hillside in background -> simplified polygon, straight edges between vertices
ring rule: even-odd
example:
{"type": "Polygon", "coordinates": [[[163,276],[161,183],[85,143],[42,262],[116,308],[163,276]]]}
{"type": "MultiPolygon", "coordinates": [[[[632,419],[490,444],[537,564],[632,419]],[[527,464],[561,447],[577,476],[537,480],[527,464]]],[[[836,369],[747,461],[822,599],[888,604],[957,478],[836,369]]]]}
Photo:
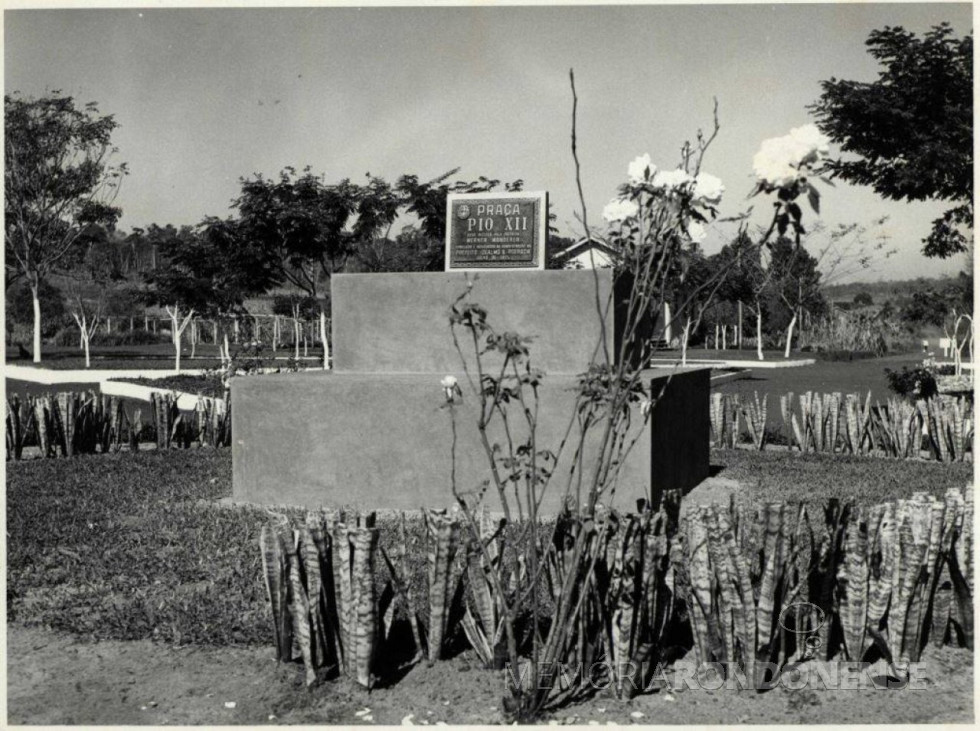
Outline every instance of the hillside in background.
{"type": "Polygon", "coordinates": [[[872,282],[854,282],[837,284],[826,287],[824,291],[828,300],[836,302],[851,302],[857,294],[864,292],[870,295],[876,304],[886,301],[901,301],[908,298],[910,292],[931,289],[940,289],[957,281],[958,277],[952,276],[930,278],[922,277],[903,280],[887,280],[872,282]]]}

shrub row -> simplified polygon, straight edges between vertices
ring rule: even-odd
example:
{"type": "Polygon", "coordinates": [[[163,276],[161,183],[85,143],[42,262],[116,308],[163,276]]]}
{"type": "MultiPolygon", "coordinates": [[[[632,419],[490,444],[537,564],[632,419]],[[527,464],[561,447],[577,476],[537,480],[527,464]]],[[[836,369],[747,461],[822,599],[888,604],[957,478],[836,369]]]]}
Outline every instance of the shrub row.
{"type": "Polygon", "coordinates": [[[791,392],[780,396],[781,430],[768,424],[768,394],[743,399],[739,394],[712,393],[710,409],[712,440],[716,447],[735,447],[746,433],[749,443],[761,451],[770,443],[782,444],[803,452],[809,451],[904,458],[921,458],[924,451],[929,458],[945,462],[964,461],[971,447],[974,432],[972,399],[938,396],[913,402],[891,396],[884,405],[877,402],[872,405],[870,391],[863,401],[858,394],[824,393],[807,392],[796,396],[791,392]]]}
{"type": "Polygon", "coordinates": [[[6,405],[6,459],[20,460],[26,446],[36,447],[41,457],[71,456],[85,454],[118,452],[126,445],[131,452],[136,452],[142,442],[153,439],[158,448],[189,447],[192,443],[217,447],[230,445],[230,409],[225,400],[200,397],[193,412],[182,413],[177,406],[176,394],[152,394],[149,412],[149,430],[143,423],[141,409],[136,409],[131,417],[126,413],[121,398],[90,392],[86,393],[66,392],[42,396],[28,396],[23,400],[17,395],[10,396],[6,405]]]}
{"type": "MultiPolygon", "coordinates": [[[[683,515],[669,502],[662,511],[625,514],[605,510],[584,519],[565,513],[547,528],[553,538],[536,547],[513,544],[484,514],[476,527],[444,511],[425,511],[423,554],[428,601],[408,583],[406,527],[387,544],[372,515],[330,510],[278,515],[263,527],[260,545],[276,650],[280,659],[303,661],[308,685],[343,672],[367,688],[399,670],[379,660],[409,646],[408,662],[440,659],[455,626],[487,667],[499,666],[501,588],[489,580],[489,562],[506,566],[512,555],[514,571],[526,571],[528,551],[538,550],[546,595],[563,583],[569,542],[579,531],[589,531],[606,546],[593,570],[575,580],[581,608],[569,619],[577,628],[560,661],[570,668],[603,660],[611,669],[617,695],[628,696],[651,681],[656,667],[679,637],[689,635],[698,663],[719,663],[744,675],[751,687],[763,689],[780,667],[813,657],[861,662],[884,658],[896,673],[919,658],[926,643],[973,645],[973,494],[971,488],[948,490],[942,499],[922,494],[869,507],[831,501],[817,509],[792,510],[784,503],[697,506],[683,515]],[[379,584],[377,569],[383,560],[388,576],[379,584]],[[396,607],[407,620],[396,626],[396,607]]],[[[570,688],[553,691],[568,700],[585,691],[588,678],[572,678],[570,688]]],[[[546,628],[529,626],[524,633],[527,642],[546,628]]],[[[546,601],[539,621],[548,623],[546,601]]]]}

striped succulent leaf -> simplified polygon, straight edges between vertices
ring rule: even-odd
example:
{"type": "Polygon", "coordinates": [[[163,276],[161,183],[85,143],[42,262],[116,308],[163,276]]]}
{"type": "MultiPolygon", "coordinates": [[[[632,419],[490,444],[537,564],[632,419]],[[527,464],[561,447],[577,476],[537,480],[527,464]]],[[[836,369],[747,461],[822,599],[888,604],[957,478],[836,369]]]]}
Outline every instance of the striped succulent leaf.
{"type": "Polygon", "coordinates": [[[428,538],[427,545],[427,572],[429,592],[429,601],[428,657],[431,662],[440,659],[455,587],[452,577],[453,562],[458,546],[458,521],[446,512],[426,509],[424,515],[428,538]]]}
{"type": "Polygon", "coordinates": [[[293,535],[287,540],[286,554],[289,578],[290,607],[289,612],[292,623],[293,636],[298,646],[305,670],[306,687],[312,686],[316,680],[316,672],[314,661],[311,632],[309,600],[302,580],[301,569],[301,560],[299,548],[299,537],[297,531],[291,531],[293,535]]]}
{"type": "Polygon", "coordinates": [[[323,604],[323,585],[320,555],[310,524],[319,524],[319,514],[311,512],[307,514],[305,524],[300,526],[298,530],[299,545],[298,549],[299,557],[306,580],[305,586],[308,603],[308,608],[316,666],[322,666],[327,664],[326,656],[328,645],[325,619],[322,608],[323,604]]]}
{"type": "Polygon", "coordinates": [[[848,659],[852,661],[862,661],[865,648],[865,632],[867,624],[867,614],[869,587],[868,541],[868,519],[867,510],[862,506],[852,511],[845,532],[843,557],[838,566],[837,575],[837,600],[838,614],[843,632],[844,646],[848,659]]]}
{"type": "Polygon", "coordinates": [[[371,671],[376,648],[377,628],[378,622],[375,592],[375,559],[378,536],[378,532],[374,525],[374,517],[372,513],[359,527],[355,540],[354,570],[358,584],[358,602],[356,607],[355,652],[358,683],[368,688],[372,687],[374,679],[371,671]]]}
{"type": "Polygon", "coordinates": [[[720,511],[717,506],[711,506],[706,512],[708,543],[709,552],[717,588],[717,601],[719,612],[719,625],[724,645],[724,655],[721,661],[733,664],[736,660],[736,643],[740,628],[744,633],[744,610],[736,587],[737,579],[731,557],[725,549],[719,517],[720,511]],[[736,611],[742,615],[742,628],[737,627],[735,619],[736,611]]]}
{"type": "Polygon", "coordinates": [[[333,580],[339,624],[341,664],[345,672],[351,674],[354,660],[352,650],[352,609],[353,605],[352,596],[354,589],[351,578],[353,555],[353,550],[345,515],[341,512],[339,515],[329,514],[327,520],[331,538],[331,551],[333,580]]]}
{"type": "Polygon", "coordinates": [[[790,434],[790,447],[792,447],[792,439],[793,433],[791,421],[791,415],[793,400],[793,392],[780,395],[780,410],[785,431],[790,434]]]}
{"type": "Polygon", "coordinates": [[[756,610],[757,637],[756,641],[757,657],[767,661],[773,649],[772,642],[774,637],[775,609],[780,598],[777,593],[783,571],[785,557],[783,553],[785,524],[785,505],[781,503],[770,503],[766,507],[765,533],[763,539],[762,573],[756,610]]]}
{"type": "Polygon", "coordinates": [[[259,541],[263,564],[263,574],[272,613],[277,660],[286,661],[291,660],[291,634],[289,630],[290,625],[288,617],[286,560],[279,533],[275,526],[267,524],[262,527],[259,541]]]}

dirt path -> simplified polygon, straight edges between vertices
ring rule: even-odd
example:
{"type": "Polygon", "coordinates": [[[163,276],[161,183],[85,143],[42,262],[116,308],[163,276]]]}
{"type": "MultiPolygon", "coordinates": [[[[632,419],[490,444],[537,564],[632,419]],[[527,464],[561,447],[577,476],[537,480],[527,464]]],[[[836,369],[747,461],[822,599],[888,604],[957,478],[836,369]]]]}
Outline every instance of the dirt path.
{"type": "MultiPolygon", "coordinates": [[[[500,679],[490,672],[474,669],[466,655],[429,666],[417,665],[396,685],[369,693],[343,680],[325,683],[308,692],[303,687],[299,667],[277,667],[270,648],[175,648],[147,642],[85,641],[75,636],[16,625],[8,625],[8,722],[13,724],[222,725],[301,723],[366,725],[377,724],[451,724],[499,723],[500,679]]],[[[782,687],[762,695],[746,692],[692,690],[644,695],[629,702],[618,701],[606,691],[583,703],[557,711],[546,721],[585,724],[845,723],[965,723],[974,720],[972,654],[966,650],[928,648],[923,658],[928,675],[923,690],[787,690],[782,687]]]]}

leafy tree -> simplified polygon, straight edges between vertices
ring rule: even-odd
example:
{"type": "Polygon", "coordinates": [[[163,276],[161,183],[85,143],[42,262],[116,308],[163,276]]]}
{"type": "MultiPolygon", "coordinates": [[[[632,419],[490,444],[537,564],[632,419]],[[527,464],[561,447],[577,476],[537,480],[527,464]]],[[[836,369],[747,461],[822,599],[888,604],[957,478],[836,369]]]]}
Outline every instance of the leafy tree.
{"type": "Polygon", "coordinates": [[[125,164],[113,165],[109,162],[116,150],[111,144],[111,135],[118,125],[111,115],[100,116],[94,102],[78,108],[71,97],[55,94],[37,99],[23,98],[16,94],[5,96],[5,285],[22,278],[32,293],[33,317],[33,360],[41,361],[41,283],[81,241],[88,225],[101,223],[111,230],[122,211],[111,205],[126,170],[125,164]]]}
{"type": "MultiPolygon", "coordinates": [[[[478,193],[489,192],[499,187],[500,181],[480,176],[476,181],[456,181],[452,184],[445,182],[458,172],[458,167],[428,182],[420,183],[417,175],[403,175],[397,182],[396,189],[402,196],[408,212],[418,216],[421,230],[430,237],[441,241],[445,241],[446,229],[446,198],[449,193],[478,193]]],[[[504,184],[508,192],[517,192],[523,189],[523,179],[504,184]]]]}
{"type": "Polygon", "coordinates": [[[687,349],[692,335],[700,330],[703,322],[711,318],[711,309],[717,293],[723,284],[723,273],[718,270],[714,258],[706,257],[698,244],[693,242],[679,252],[679,270],[669,289],[669,295],[676,309],[674,318],[683,316],[682,341],[682,364],[687,365],[687,349]]]}
{"type": "Polygon", "coordinates": [[[300,319],[314,319],[318,317],[321,310],[321,305],[316,299],[300,295],[294,294],[290,295],[280,295],[273,298],[272,310],[273,314],[300,319]]]}
{"type": "Polygon", "coordinates": [[[900,313],[901,320],[910,325],[929,324],[927,325],[941,326],[951,307],[950,299],[945,292],[938,291],[932,288],[913,292],[911,298],[903,307],[900,313]]]}
{"type": "Polygon", "coordinates": [[[774,269],[766,267],[762,259],[762,247],[754,243],[746,231],[742,229],[731,243],[724,246],[712,259],[711,265],[718,271],[726,272],[718,290],[719,298],[731,303],[741,302],[755,315],[756,321],[757,355],[759,360],[763,360],[763,322],[769,313],[769,299],[766,295],[774,269]]]}
{"type": "MultiPolygon", "coordinates": [[[[60,289],[45,279],[41,279],[39,285],[37,293],[42,310],[46,313],[41,332],[44,337],[50,337],[54,335],[65,321],[67,312],[64,294],[60,289]]],[[[35,294],[25,281],[18,281],[7,290],[7,316],[15,323],[25,325],[33,323],[34,309],[33,303],[35,294]]]]}
{"type": "Polygon", "coordinates": [[[873,297],[870,293],[862,291],[856,294],[853,299],[854,306],[872,306],[874,303],[873,297]]]}
{"type": "Polygon", "coordinates": [[[80,332],[81,345],[85,355],[86,368],[91,367],[90,352],[91,341],[99,326],[108,315],[109,292],[115,283],[123,279],[118,251],[108,232],[104,227],[93,224],[87,227],[83,235],[86,245],[83,259],[67,273],[66,281],[70,312],[80,332]]]}
{"type": "Polygon", "coordinates": [[[817,267],[819,262],[802,247],[785,237],[779,237],[770,250],[770,279],[769,290],[774,302],[771,308],[770,329],[785,329],[786,334],[785,357],[789,357],[791,351],[793,331],[805,313],[812,315],[822,313],[827,307],[821,291],[821,275],[817,267]]]}
{"type": "MultiPolygon", "coordinates": [[[[359,188],[346,179],[330,186],[307,168],[299,175],[294,168],[285,168],[276,179],[267,179],[260,175],[241,181],[241,193],[234,203],[239,217],[233,221],[239,242],[249,242],[261,255],[263,263],[275,282],[288,282],[299,288],[311,297],[317,297],[320,281],[343,269],[356,248],[356,237],[346,227],[358,209],[360,194],[359,188]]],[[[387,215],[380,203],[376,210],[367,206],[367,215],[358,232],[371,229],[387,215]]]]}
{"type": "Polygon", "coordinates": [[[386,238],[377,238],[359,245],[357,253],[357,270],[367,272],[397,272],[440,271],[444,270],[445,250],[445,241],[433,238],[415,226],[409,224],[394,239],[386,238]]]}
{"type": "Polygon", "coordinates": [[[211,219],[196,229],[186,226],[177,231],[171,226],[163,228],[151,224],[147,234],[150,239],[159,243],[163,265],[143,275],[147,287],[142,297],[149,304],[163,306],[170,317],[175,351],[175,369],[180,370],[181,336],[195,315],[213,315],[240,311],[247,296],[268,289],[270,275],[260,251],[249,247],[241,247],[234,224],[211,219]]]}
{"type": "Polygon", "coordinates": [[[823,82],[821,98],[809,107],[817,119],[817,126],[846,152],[858,158],[832,160],[828,166],[834,176],[859,185],[871,185],[878,194],[890,199],[910,201],[932,199],[957,203],[935,222],[922,250],[926,256],[944,258],[966,250],[970,241],[957,227],[973,227],[973,75],[972,33],[962,38],[953,38],[951,27],[945,23],[934,27],[921,38],[897,26],[873,31],[866,42],[870,54],[883,66],[876,81],[870,83],[832,78],[823,82]]]}

